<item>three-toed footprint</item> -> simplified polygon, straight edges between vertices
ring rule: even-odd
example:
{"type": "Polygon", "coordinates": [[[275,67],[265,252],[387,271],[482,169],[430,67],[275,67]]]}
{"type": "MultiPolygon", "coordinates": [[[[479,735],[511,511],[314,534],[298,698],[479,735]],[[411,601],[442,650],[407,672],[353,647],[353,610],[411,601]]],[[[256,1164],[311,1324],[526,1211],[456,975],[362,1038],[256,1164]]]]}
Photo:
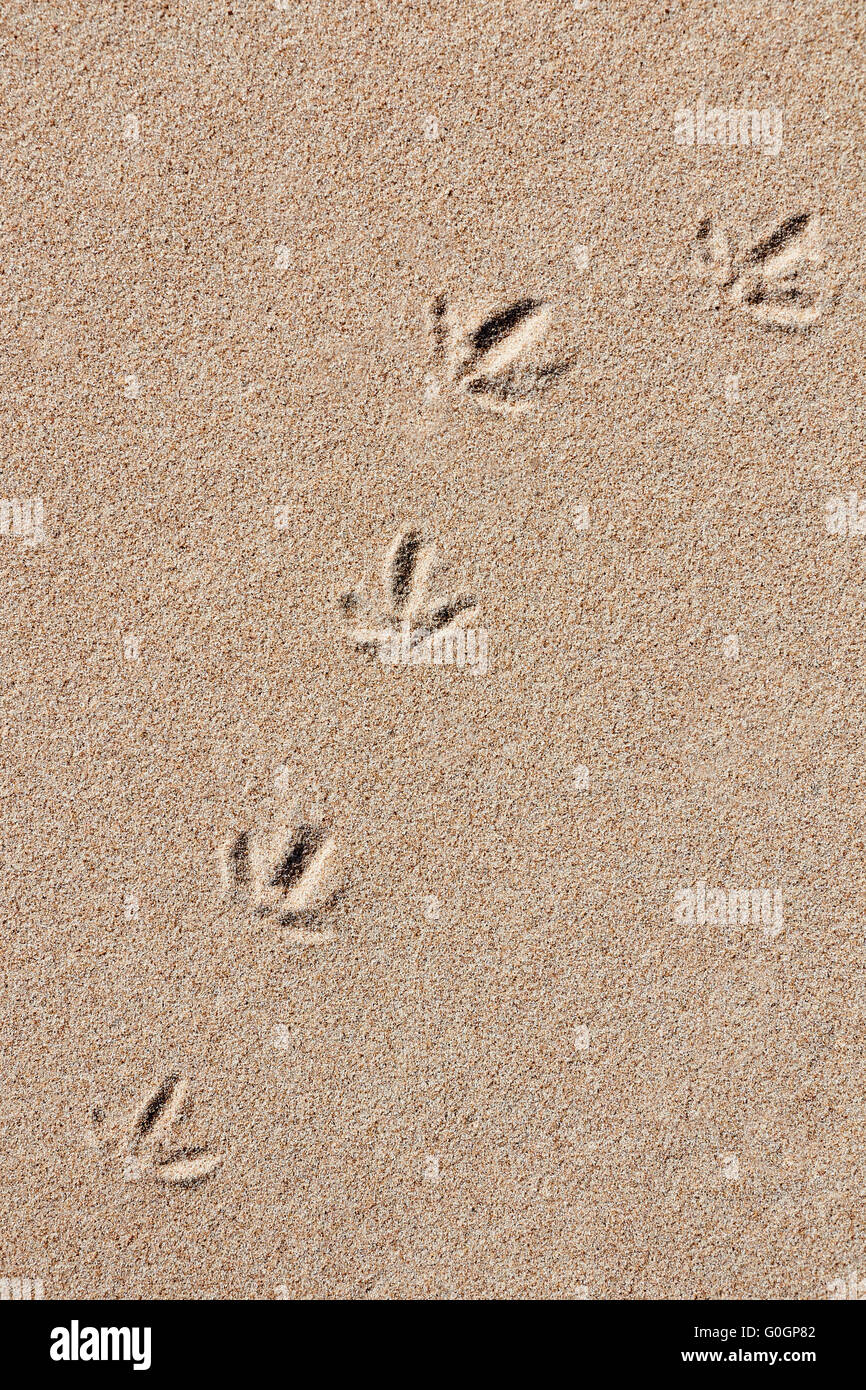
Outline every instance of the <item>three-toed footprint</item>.
{"type": "Polygon", "coordinates": [[[132,1120],[118,1132],[109,1125],[103,1106],[97,1105],[91,1108],[88,1141],[90,1147],[123,1159],[124,1177],[131,1181],[149,1179],[168,1184],[191,1187],[207,1180],[221,1164],[222,1158],[210,1154],[202,1146],[171,1149],[169,1143],[172,1129],[184,1121],[189,1082],[178,1073],[171,1073],[148,1097],[132,1120]]]}
{"type": "Polygon", "coordinates": [[[698,273],[717,284],[726,302],[762,326],[795,331],[809,328],[819,319],[831,302],[825,280],[819,273],[824,261],[817,219],[811,213],[803,212],[790,217],[739,255],[728,232],[714,225],[711,217],[704,218],[699,225],[696,238],[696,261],[698,273]]]}
{"type": "Polygon", "coordinates": [[[304,822],[290,813],[274,825],[236,832],[223,844],[218,856],[226,896],[250,910],[256,917],[276,919],[280,925],[293,925],[300,928],[312,926],[337,897],[335,853],[336,841],[323,825],[304,822]]]}
{"type": "Polygon", "coordinates": [[[549,328],[552,308],[542,300],[524,297],[462,326],[452,318],[445,295],[439,295],[429,308],[436,358],[445,363],[447,380],[451,387],[489,410],[503,412],[524,410],[530,407],[544,390],[567,373],[574,364],[573,359],[535,364],[521,361],[549,328]]]}
{"type": "MultiPolygon", "coordinates": [[[[385,606],[368,624],[351,630],[351,637],[357,649],[390,661],[394,652],[407,648],[410,654],[435,637],[443,638],[455,629],[460,615],[478,607],[475,596],[463,595],[435,600],[429,597],[428,583],[434,572],[435,550],[418,529],[406,528],[397,535],[386,553],[382,583],[385,606]]],[[[362,605],[357,592],[342,596],[341,605],[347,618],[355,619],[362,605]]]]}

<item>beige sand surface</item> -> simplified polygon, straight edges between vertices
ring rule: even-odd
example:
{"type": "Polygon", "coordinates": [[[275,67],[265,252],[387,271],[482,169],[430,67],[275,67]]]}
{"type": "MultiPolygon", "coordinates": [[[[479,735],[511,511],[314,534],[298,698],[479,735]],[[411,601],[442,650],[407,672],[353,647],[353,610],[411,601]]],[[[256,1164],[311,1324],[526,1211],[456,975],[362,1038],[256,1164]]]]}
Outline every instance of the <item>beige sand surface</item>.
{"type": "Polygon", "coordinates": [[[4,422],[3,500],[43,499],[45,543],[29,545],[9,507],[2,537],[2,1264],[0,1276],[42,1278],[47,1298],[823,1298],[854,1270],[866,1281],[864,1123],[864,538],[827,534],[827,500],[864,488],[862,408],[862,18],[852,4],[292,3],[62,3],[4,9],[0,403],[4,422]],[[351,639],[358,625],[402,618],[380,586],[388,547],[415,530],[428,543],[415,574],[419,614],[464,594],[478,601],[456,621],[487,633],[490,669],[385,664],[351,639]],[[675,112],[707,105],[782,111],[782,149],[676,144],[675,112]],[[677,922],[676,893],[697,884],[781,892],[784,922],[677,922]],[[318,834],[335,846],[312,889],[303,855],[318,834]],[[527,300],[535,307],[475,338],[479,324],[527,300]]]}

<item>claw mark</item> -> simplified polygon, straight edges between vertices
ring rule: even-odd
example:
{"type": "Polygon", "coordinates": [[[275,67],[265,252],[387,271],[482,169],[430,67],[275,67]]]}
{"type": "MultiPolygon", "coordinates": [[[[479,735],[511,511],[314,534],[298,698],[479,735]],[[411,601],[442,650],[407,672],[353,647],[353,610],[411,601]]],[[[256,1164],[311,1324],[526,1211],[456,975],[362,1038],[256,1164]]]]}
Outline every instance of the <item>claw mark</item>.
{"type": "Polygon", "coordinates": [[[170,1128],[180,1115],[186,1095],[187,1083],[177,1074],[170,1074],[152,1097],[147,1101],[134,1122],[132,1132],[134,1146],[129,1151],[133,1153],[140,1143],[148,1137],[161,1138],[170,1128]]]}
{"type": "MultiPolygon", "coordinates": [[[[398,534],[387,551],[383,573],[384,609],[372,626],[354,629],[352,636],[357,649],[372,655],[381,655],[387,644],[400,643],[405,636],[411,651],[434,633],[445,633],[454,628],[460,615],[477,608],[477,599],[470,595],[461,595],[429,605],[428,586],[435,555],[434,547],[426,541],[418,529],[406,529],[398,534]]],[[[356,613],[360,602],[357,595],[351,595],[357,601],[350,606],[352,614],[356,613]]]]}
{"type": "Polygon", "coordinates": [[[734,257],[727,233],[713,227],[710,217],[701,221],[696,234],[699,268],[720,286],[728,304],[745,312],[756,322],[764,326],[795,331],[810,327],[823,313],[831,299],[822,285],[804,284],[807,266],[823,264],[823,256],[817,232],[817,224],[811,213],[803,212],[786,219],[769,235],[754,245],[738,261],[734,257]]]}
{"type": "Polygon", "coordinates": [[[554,381],[565,375],[571,369],[572,363],[563,363],[540,368],[529,368],[505,372],[492,379],[479,377],[467,382],[465,389],[471,396],[486,395],[489,403],[494,400],[507,409],[522,408],[521,401],[524,406],[531,404],[530,398],[554,381]]]}
{"type": "Polygon", "coordinates": [[[392,615],[398,620],[408,606],[414,592],[418,594],[420,577],[419,564],[424,544],[420,531],[409,530],[397,536],[386,557],[383,582],[386,593],[390,597],[392,615]]]}
{"type": "MultiPolygon", "coordinates": [[[[786,254],[789,262],[793,254],[799,255],[798,237],[801,232],[805,231],[811,220],[811,214],[807,212],[796,215],[784,221],[776,231],[749,251],[744,259],[747,264],[757,264],[765,262],[776,252],[787,246],[788,250],[786,254]]],[[[775,260],[777,270],[781,268],[781,262],[775,260]]]]}
{"type": "Polygon", "coordinates": [[[224,888],[228,897],[243,899],[256,917],[276,917],[281,925],[315,922],[324,910],[336,900],[338,894],[333,891],[332,858],[336,849],[336,842],[321,825],[299,824],[291,820],[268,830],[244,831],[228,840],[219,853],[224,888]],[[248,848],[245,856],[238,856],[237,845],[242,839],[248,848]]]}
{"type": "Polygon", "coordinates": [[[322,846],[324,839],[324,832],[319,828],[301,826],[296,838],[283,861],[277,867],[273,877],[270,881],[270,887],[280,887],[287,891],[293,889],[301,875],[308,870],[315,855],[322,846]]]}
{"type": "Polygon", "coordinates": [[[731,252],[727,236],[724,232],[713,228],[711,218],[705,218],[700,223],[696,237],[698,246],[699,264],[702,271],[709,274],[714,281],[723,285],[729,284],[731,280],[731,252]]]}
{"type": "Polygon", "coordinates": [[[429,308],[436,355],[441,356],[450,348],[450,378],[453,385],[488,409],[502,411],[526,409],[547,386],[571,370],[574,362],[570,360],[539,366],[521,365],[519,359],[543,335],[550,323],[551,309],[543,300],[525,297],[489,315],[475,326],[461,333],[450,317],[445,296],[439,295],[429,308]]]}
{"type": "Polygon", "coordinates": [[[357,612],[360,606],[360,600],[358,595],[354,593],[348,593],[341,596],[339,600],[340,607],[347,618],[354,616],[357,612]]]}
{"type": "Polygon", "coordinates": [[[550,312],[543,302],[525,298],[485,320],[479,327],[465,335],[461,345],[463,360],[455,369],[455,379],[459,380],[483,365],[486,372],[490,373],[507,364],[540,335],[549,320],[550,312]]]}
{"type": "Polygon", "coordinates": [[[450,339],[450,330],[447,315],[447,303],[445,295],[439,295],[432,303],[430,309],[431,325],[437,352],[441,354],[445,351],[450,339]]]}
{"type": "Polygon", "coordinates": [[[188,1187],[195,1185],[209,1177],[221,1160],[209,1156],[204,1148],[198,1147],[178,1150],[168,1157],[157,1161],[156,1176],[161,1181],[188,1187]]]}
{"type": "Polygon", "coordinates": [[[249,883],[249,836],[245,831],[237,836],[230,849],[230,866],[229,871],[233,881],[240,885],[249,883]]]}
{"type": "Polygon", "coordinates": [[[177,1073],[171,1073],[160,1085],[137,1112],[121,1141],[103,1139],[95,1130],[104,1123],[105,1113],[100,1105],[91,1109],[92,1146],[124,1155],[124,1172],[131,1178],[152,1178],[160,1182],[189,1187],[204,1181],[212,1175],[222,1162],[221,1157],[210,1155],[205,1147],[168,1149],[171,1131],[183,1118],[189,1083],[177,1073]]]}
{"type": "Polygon", "coordinates": [[[434,633],[446,630],[453,626],[458,616],[462,613],[474,610],[477,606],[475,598],[467,595],[456,598],[443,604],[431,612],[424,621],[424,625],[429,633],[434,633]]]}

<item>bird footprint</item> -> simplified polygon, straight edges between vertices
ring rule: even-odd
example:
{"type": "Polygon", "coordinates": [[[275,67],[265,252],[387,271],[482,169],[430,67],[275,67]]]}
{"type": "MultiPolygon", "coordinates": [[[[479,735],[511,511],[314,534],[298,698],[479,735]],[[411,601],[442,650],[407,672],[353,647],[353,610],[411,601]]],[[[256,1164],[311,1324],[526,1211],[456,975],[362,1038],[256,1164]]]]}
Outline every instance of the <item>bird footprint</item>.
{"type": "Polygon", "coordinates": [[[824,282],[815,283],[810,268],[823,266],[824,261],[816,219],[807,211],[786,219],[769,235],[756,243],[742,255],[737,256],[725,231],[715,227],[709,217],[702,221],[696,234],[698,271],[718,285],[727,303],[745,313],[755,322],[768,327],[797,331],[812,326],[822,314],[830,301],[824,282]]]}
{"type": "Polygon", "coordinates": [[[204,1147],[185,1147],[170,1149],[169,1144],[172,1128],[183,1120],[189,1082],[177,1073],[171,1073],[143,1105],[120,1137],[105,1135],[106,1119],[102,1106],[95,1106],[91,1111],[90,1140],[92,1147],[123,1157],[125,1176],[131,1180],[152,1179],[162,1183],[191,1187],[208,1179],[222,1162],[220,1157],[211,1155],[204,1147]]]}
{"type": "MultiPolygon", "coordinates": [[[[428,583],[432,575],[435,550],[418,529],[406,529],[399,533],[387,551],[382,582],[386,607],[369,627],[354,628],[352,638],[358,650],[382,657],[405,644],[411,652],[432,636],[452,632],[460,615],[477,607],[476,597],[463,595],[448,599],[432,600],[428,592],[428,583]]],[[[340,600],[346,617],[353,617],[362,606],[359,594],[349,593],[340,600]]]]}
{"type": "Polygon", "coordinates": [[[311,925],[324,909],[336,900],[333,875],[333,856],[337,843],[321,824],[303,823],[291,817],[269,829],[246,830],[232,836],[223,846],[219,855],[223,883],[227,896],[244,901],[257,917],[276,917],[281,925],[311,925]]]}
{"type": "Polygon", "coordinates": [[[521,358],[543,335],[550,323],[551,309],[544,301],[526,297],[486,316],[473,326],[461,329],[452,319],[444,294],[435,299],[430,309],[431,325],[437,357],[447,359],[449,380],[453,388],[468,395],[478,404],[490,410],[501,412],[527,410],[539,394],[569,371],[574,364],[571,359],[536,366],[522,363],[521,358]]]}

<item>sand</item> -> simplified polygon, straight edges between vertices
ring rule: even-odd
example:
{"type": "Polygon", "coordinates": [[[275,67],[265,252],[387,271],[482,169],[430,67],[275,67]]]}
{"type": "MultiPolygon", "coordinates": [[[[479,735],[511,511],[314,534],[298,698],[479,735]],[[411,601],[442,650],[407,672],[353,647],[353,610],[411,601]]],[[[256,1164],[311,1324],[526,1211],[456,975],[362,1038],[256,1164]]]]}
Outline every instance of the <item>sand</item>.
{"type": "Polygon", "coordinates": [[[45,1299],[818,1299],[849,1296],[865,1276],[863,716],[862,359],[862,21],[851,4],[483,5],[63,3],[5,11],[2,222],[3,588],[2,1277],[42,1280],[45,1299]]]}

